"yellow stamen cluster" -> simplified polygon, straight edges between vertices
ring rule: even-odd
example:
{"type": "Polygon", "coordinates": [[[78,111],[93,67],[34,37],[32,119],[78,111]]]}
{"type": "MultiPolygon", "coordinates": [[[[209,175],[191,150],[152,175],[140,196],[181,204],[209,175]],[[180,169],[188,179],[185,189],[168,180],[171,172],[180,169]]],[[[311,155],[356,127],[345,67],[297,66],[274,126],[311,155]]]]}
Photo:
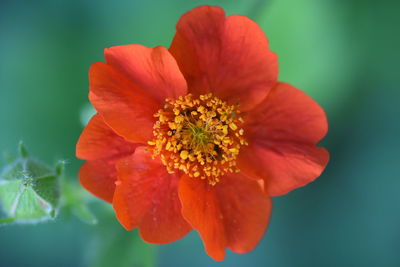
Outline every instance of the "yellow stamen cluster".
{"type": "Polygon", "coordinates": [[[154,156],[160,155],[162,161],[169,173],[174,173],[176,169],[181,170],[192,177],[198,177],[202,179],[207,179],[210,184],[214,185],[219,181],[221,176],[228,172],[237,172],[236,161],[241,145],[248,145],[243,136],[244,130],[240,127],[243,123],[242,119],[239,115],[239,111],[236,106],[227,104],[211,94],[204,95],[200,95],[199,98],[194,99],[193,95],[189,94],[175,100],[171,99],[167,99],[164,108],[159,110],[155,115],[158,119],[153,128],[154,140],[148,142],[153,148],[154,156]]]}

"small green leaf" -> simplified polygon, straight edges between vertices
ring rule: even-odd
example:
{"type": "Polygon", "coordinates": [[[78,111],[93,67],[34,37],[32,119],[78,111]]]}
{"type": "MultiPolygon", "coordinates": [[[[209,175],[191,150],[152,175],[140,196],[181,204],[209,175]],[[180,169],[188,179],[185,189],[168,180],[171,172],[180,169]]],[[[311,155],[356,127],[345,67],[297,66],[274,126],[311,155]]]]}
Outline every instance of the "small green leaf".
{"type": "Polygon", "coordinates": [[[32,177],[39,178],[44,176],[55,175],[55,170],[51,168],[45,164],[30,158],[26,158],[23,162],[24,162],[24,169],[30,177],[32,177]]]}
{"type": "Polygon", "coordinates": [[[22,179],[26,176],[25,175],[23,172],[24,166],[23,168],[23,163],[21,160],[17,160],[12,163],[6,166],[3,170],[1,175],[0,176],[0,181],[4,181],[3,182],[7,181],[11,181],[15,180],[22,179]]]}
{"type": "Polygon", "coordinates": [[[34,189],[38,196],[51,205],[51,206],[56,207],[58,206],[59,202],[60,195],[58,181],[58,177],[54,175],[50,176],[46,176],[37,178],[33,184],[32,187],[34,189]]]}
{"type": "Polygon", "coordinates": [[[58,162],[55,168],[56,170],[56,174],[59,176],[61,176],[63,173],[66,163],[64,160],[62,160],[58,162]]]}
{"type": "Polygon", "coordinates": [[[6,213],[10,215],[14,212],[12,212],[12,208],[13,204],[21,193],[20,191],[21,185],[20,181],[1,181],[0,179],[0,203],[2,203],[3,208],[6,213]]]}
{"type": "Polygon", "coordinates": [[[23,142],[21,141],[20,140],[19,147],[19,153],[22,158],[26,158],[28,157],[28,153],[25,147],[23,142]]]}
{"type": "Polygon", "coordinates": [[[37,197],[34,191],[30,188],[25,188],[16,200],[15,209],[13,217],[23,221],[26,220],[35,220],[45,219],[50,211],[51,207],[49,204],[37,197]]]}

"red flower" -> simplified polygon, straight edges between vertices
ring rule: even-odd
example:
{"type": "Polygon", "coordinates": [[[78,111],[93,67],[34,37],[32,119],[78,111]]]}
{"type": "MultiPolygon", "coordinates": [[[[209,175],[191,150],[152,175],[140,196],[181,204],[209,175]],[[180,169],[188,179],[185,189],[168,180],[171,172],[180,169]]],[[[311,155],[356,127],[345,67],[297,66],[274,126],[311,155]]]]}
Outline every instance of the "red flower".
{"type": "Polygon", "coordinates": [[[192,229],[197,230],[203,240],[207,254],[216,260],[223,260],[226,247],[238,253],[244,253],[253,249],[262,237],[268,223],[272,205],[270,197],[285,194],[312,181],[320,175],[328,162],[329,154],[325,149],[315,146],[327,132],[326,117],[321,107],[301,91],[288,84],[277,81],[278,71],[277,56],[269,50],[267,39],[260,28],[248,18],[236,15],[225,17],[224,11],[217,7],[203,6],[194,9],[183,15],[177,25],[177,32],[169,50],[162,47],[150,48],[139,45],[116,46],[105,50],[106,63],[98,62],[93,64],[90,70],[90,100],[98,112],[91,120],[83,132],[77,144],[77,157],[86,160],[79,173],[81,184],[94,195],[113,204],[118,220],[128,230],[138,227],[141,236],[147,242],[161,244],[179,240],[192,229]]]}

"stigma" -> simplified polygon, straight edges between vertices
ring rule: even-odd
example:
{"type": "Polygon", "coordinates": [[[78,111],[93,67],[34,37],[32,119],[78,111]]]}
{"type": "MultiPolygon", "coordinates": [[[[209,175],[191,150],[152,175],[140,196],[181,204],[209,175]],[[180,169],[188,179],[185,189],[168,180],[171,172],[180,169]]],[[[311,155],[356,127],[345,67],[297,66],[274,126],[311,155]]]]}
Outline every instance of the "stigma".
{"type": "Polygon", "coordinates": [[[236,166],[236,162],[241,146],[248,145],[243,136],[244,131],[241,127],[243,124],[243,120],[240,116],[240,112],[237,105],[229,105],[225,102],[214,96],[210,93],[196,98],[191,93],[185,96],[181,96],[177,99],[166,99],[166,104],[154,116],[158,119],[153,127],[153,131],[154,139],[148,142],[152,149],[154,158],[159,155],[168,172],[173,174],[178,170],[185,172],[188,176],[207,180],[209,184],[214,185],[218,182],[223,175],[230,172],[240,172],[236,166]]]}

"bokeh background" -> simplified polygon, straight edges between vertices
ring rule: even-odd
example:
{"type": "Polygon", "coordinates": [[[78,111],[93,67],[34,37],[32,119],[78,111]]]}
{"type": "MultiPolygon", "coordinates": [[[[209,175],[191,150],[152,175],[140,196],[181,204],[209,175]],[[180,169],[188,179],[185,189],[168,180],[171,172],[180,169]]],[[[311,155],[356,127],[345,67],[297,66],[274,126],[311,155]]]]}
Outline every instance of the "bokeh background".
{"type": "Polygon", "coordinates": [[[81,162],[74,157],[75,144],[83,127],[80,118],[82,110],[87,102],[88,84],[87,72],[91,63],[103,60],[103,49],[111,46],[135,43],[151,46],[162,45],[168,47],[174,33],[174,26],[181,14],[198,5],[209,4],[222,6],[228,14],[240,14],[248,16],[257,22],[269,37],[271,49],[279,55],[280,80],[294,84],[318,101],[327,112],[330,124],[329,134],[322,143],[331,152],[331,160],[323,175],[308,186],[274,199],[274,210],[268,231],[259,245],[253,252],[243,255],[228,253],[225,262],[215,263],[205,253],[200,239],[195,231],[176,243],[159,246],[148,245],[139,240],[135,232],[126,232],[116,221],[108,204],[90,198],[91,208],[99,222],[96,226],[85,224],[64,209],[55,221],[33,225],[0,226],[0,266],[279,266],[400,266],[400,125],[399,52],[400,42],[398,13],[400,2],[392,0],[225,0],[216,1],[158,0],[139,1],[73,0],[69,1],[53,0],[0,0],[0,151],[15,152],[18,141],[24,140],[32,155],[52,165],[59,159],[68,159],[67,183],[77,183],[76,174],[81,162]]]}

